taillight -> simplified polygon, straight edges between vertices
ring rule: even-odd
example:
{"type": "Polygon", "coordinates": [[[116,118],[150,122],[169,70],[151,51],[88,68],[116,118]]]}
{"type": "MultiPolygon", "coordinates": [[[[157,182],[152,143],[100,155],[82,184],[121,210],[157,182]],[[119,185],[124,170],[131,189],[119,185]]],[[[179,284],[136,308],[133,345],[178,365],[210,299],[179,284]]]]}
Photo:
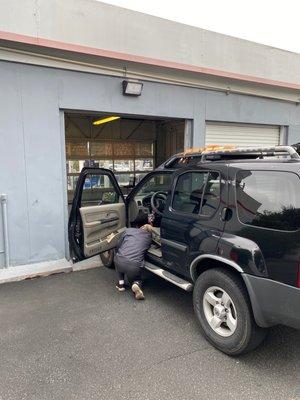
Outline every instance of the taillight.
{"type": "Polygon", "coordinates": [[[299,260],[298,266],[298,270],[297,283],[297,287],[300,288],[300,262],[299,260]]]}

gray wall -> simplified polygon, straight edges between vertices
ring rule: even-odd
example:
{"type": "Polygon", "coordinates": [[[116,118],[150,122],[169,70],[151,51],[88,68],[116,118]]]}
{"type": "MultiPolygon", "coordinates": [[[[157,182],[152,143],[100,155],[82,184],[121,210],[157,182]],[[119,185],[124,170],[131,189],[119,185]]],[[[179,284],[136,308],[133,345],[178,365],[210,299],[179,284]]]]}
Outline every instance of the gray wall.
{"type": "Polygon", "coordinates": [[[21,0],[0,0],[0,31],[14,32],[23,35],[86,46],[186,64],[226,71],[299,84],[300,72],[300,55],[295,53],[224,35],[145,14],[92,0],[21,0]]]}
{"type": "MultiPolygon", "coordinates": [[[[63,258],[65,254],[66,242],[66,192],[64,134],[61,109],[111,112],[141,115],[171,117],[193,119],[194,133],[194,146],[204,144],[205,120],[264,123],[270,124],[289,125],[289,142],[300,141],[300,106],[288,103],[246,96],[220,93],[156,83],[145,82],[143,92],[139,98],[125,97],[121,94],[121,78],[117,78],[4,62],[0,62],[0,136],[1,140],[0,153],[0,193],[8,194],[9,233],[12,265],[16,265],[63,258]]],[[[4,246],[0,241],[0,249],[4,246]]]]}

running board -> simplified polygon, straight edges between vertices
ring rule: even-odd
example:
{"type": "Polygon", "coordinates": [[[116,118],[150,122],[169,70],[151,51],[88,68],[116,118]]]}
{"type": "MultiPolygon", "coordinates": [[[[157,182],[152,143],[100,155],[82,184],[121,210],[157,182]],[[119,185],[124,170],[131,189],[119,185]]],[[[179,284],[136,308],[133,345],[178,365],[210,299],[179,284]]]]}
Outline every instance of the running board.
{"type": "Polygon", "coordinates": [[[193,290],[193,284],[181,278],[180,278],[173,274],[168,271],[167,271],[148,262],[145,262],[145,268],[149,271],[170,282],[184,290],[189,292],[193,290]]]}

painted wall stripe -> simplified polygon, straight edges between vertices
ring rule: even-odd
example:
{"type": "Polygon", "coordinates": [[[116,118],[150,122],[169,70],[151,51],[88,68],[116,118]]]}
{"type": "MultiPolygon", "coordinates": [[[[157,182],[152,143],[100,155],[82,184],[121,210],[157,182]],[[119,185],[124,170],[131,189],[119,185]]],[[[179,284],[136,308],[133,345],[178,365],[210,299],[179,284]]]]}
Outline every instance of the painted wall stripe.
{"type": "Polygon", "coordinates": [[[15,42],[37,46],[78,53],[97,56],[107,58],[149,65],[183,71],[197,73],[219,77],[265,85],[274,86],[290,89],[300,90],[300,84],[273,80],[260,77],[237,73],[219,70],[211,68],[202,67],[164,60],[152,58],[118,52],[69,43],[42,38],[29,36],[10,32],[0,31],[0,40],[15,42]]]}

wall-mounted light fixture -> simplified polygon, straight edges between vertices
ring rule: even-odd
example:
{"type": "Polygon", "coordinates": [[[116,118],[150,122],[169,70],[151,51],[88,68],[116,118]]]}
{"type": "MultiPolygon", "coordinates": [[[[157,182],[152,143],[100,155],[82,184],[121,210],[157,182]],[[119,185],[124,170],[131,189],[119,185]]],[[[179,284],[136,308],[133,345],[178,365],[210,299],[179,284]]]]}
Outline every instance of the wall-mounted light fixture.
{"type": "Polygon", "coordinates": [[[122,84],[123,90],[123,95],[134,96],[140,96],[142,92],[143,87],[143,83],[138,81],[128,80],[123,80],[122,84]]]}
{"type": "Polygon", "coordinates": [[[110,116],[112,117],[107,117],[97,120],[93,121],[93,125],[98,125],[110,122],[121,118],[118,116],[110,116]]]}

